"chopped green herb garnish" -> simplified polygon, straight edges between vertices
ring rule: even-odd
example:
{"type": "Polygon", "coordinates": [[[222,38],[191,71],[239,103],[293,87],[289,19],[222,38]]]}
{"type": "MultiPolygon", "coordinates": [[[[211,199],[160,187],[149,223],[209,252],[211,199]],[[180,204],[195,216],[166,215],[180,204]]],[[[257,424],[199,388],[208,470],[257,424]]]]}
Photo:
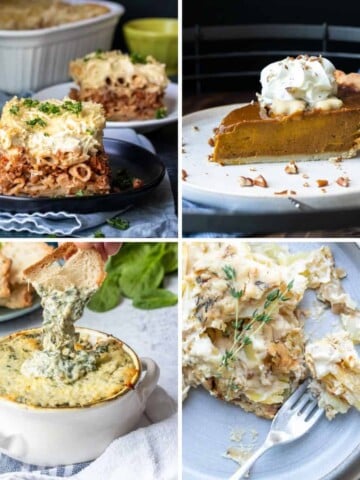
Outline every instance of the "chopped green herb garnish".
{"type": "Polygon", "coordinates": [[[48,114],[52,114],[57,115],[61,113],[60,107],[56,105],[49,102],[43,102],[45,103],[41,103],[38,108],[41,112],[48,114]]]}
{"type": "Polygon", "coordinates": [[[110,226],[119,230],[126,230],[128,229],[130,225],[129,221],[124,219],[119,218],[115,218],[113,219],[108,219],[107,222],[110,226]]]}
{"type": "Polygon", "coordinates": [[[140,64],[146,64],[147,62],[146,57],[143,55],[135,52],[130,54],[130,59],[133,64],[139,63],[140,64]]]}
{"type": "Polygon", "coordinates": [[[82,190],[78,190],[75,195],[79,197],[85,196],[84,195],[84,191],[82,190]]]}
{"type": "Polygon", "coordinates": [[[234,268],[229,265],[225,265],[223,268],[223,271],[225,275],[225,277],[228,281],[237,279],[236,278],[236,273],[234,268]]]}
{"type": "Polygon", "coordinates": [[[67,100],[62,104],[62,108],[67,111],[78,114],[79,113],[82,111],[82,103],[81,101],[77,102],[73,102],[69,100],[67,100]]]}
{"type": "Polygon", "coordinates": [[[94,135],[95,134],[95,130],[93,129],[87,129],[86,132],[88,135],[94,135]]]}
{"type": "Polygon", "coordinates": [[[9,110],[11,114],[16,115],[19,113],[20,109],[21,108],[17,105],[13,105],[10,109],[11,110],[9,110]]]}
{"type": "Polygon", "coordinates": [[[230,361],[234,361],[241,349],[248,345],[252,344],[252,337],[263,328],[263,326],[271,322],[273,313],[276,311],[277,304],[281,301],[285,302],[291,298],[290,292],[293,286],[293,281],[289,282],[288,285],[277,288],[267,294],[262,311],[256,309],[250,318],[239,319],[239,301],[246,290],[246,284],[240,291],[237,287],[236,280],[236,271],[231,265],[224,265],[223,270],[230,294],[235,300],[235,320],[232,324],[234,331],[234,338],[233,343],[230,349],[226,349],[221,360],[221,367],[227,367],[230,361]]]}
{"type": "Polygon", "coordinates": [[[105,238],[105,234],[100,230],[96,230],[98,231],[95,231],[93,237],[96,238],[105,238]]]}
{"type": "Polygon", "coordinates": [[[87,62],[93,58],[102,59],[106,58],[103,55],[104,51],[101,49],[97,49],[94,55],[88,55],[83,58],[83,61],[86,62],[87,62]]]}
{"type": "Polygon", "coordinates": [[[23,105],[30,108],[38,106],[40,102],[37,100],[29,98],[27,98],[23,100],[23,105]]]}
{"type": "Polygon", "coordinates": [[[44,120],[39,117],[36,117],[30,120],[26,121],[26,124],[30,126],[34,126],[38,125],[42,127],[45,127],[47,124],[44,120]]]}
{"type": "Polygon", "coordinates": [[[44,131],[44,136],[49,137],[50,136],[49,133],[45,132],[44,131]]]}
{"type": "Polygon", "coordinates": [[[118,169],[116,173],[114,181],[114,186],[119,188],[121,192],[122,191],[133,187],[133,178],[126,169],[118,169]]]}
{"type": "Polygon", "coordinates": [[[155,118],[157,119],[161,119],[166,117],[167,115],[167,108],[160,108],[156,110],[155,114],[155,118]]]}

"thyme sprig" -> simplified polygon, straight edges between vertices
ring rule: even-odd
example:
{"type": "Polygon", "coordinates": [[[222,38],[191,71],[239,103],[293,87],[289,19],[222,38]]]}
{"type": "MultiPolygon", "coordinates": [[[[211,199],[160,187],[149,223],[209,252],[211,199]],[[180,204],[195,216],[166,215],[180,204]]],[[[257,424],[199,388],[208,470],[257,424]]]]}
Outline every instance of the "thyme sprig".
{"type": "Polygon", "coordinates": [[[263,309],[260,312],[257,308],[253,313],[248,323],[244,326],[244,320],[239,319],[239,300],[243,295],[246,287],[241,290],[237,290],[236,277],[236,270],[227,264],[223,269],[227,282],[231,296],[235,299],[235,322],[233,323],[234,331],[234,339],[231,348],[226,350],[222,357],[221,362],[221,367],[228,367],[230,362],[235,360],[240,350],[246,346],[252,344],[252,337],[258,333],[265,325],[271,322],[273,314],[280,300],[284,302],[291,298],[289,294],[293,287],[294,281],[290,281],[285,288],[277,288],[271,291],[266,297],[263,309]]]}

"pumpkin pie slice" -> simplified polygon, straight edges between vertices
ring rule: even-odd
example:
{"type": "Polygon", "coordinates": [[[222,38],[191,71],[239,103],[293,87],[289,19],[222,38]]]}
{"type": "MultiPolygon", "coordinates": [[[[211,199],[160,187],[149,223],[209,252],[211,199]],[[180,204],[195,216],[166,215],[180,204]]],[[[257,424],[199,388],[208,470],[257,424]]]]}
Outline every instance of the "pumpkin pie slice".
{"type": "Polygon", "coordinates": [[[353,158],[360,149],[360,74],[354,74],[346,75],[342,72],[337,71],[334,76],[338,85],[337,100],[341,100],[341,108],[317,108],[298,110],[284,114],[272,114],[257,101],[232,111],[223,119],[220,125],[215,131],[215,135],[213,139],[214,149],[211,161],[225,165],[256,163],[261,162],[265,163],[295,160],[317,160],[333,158],[353,158]]]}

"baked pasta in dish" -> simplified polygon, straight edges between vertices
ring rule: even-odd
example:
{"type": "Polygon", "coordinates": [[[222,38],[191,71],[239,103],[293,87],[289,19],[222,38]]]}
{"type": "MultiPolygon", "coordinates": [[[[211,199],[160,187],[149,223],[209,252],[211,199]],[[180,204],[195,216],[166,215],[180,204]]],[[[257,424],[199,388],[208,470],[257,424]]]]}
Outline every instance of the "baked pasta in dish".
{"type": "Polygon", "coordinates": [[[318,299],[331,307],[334,313],[350,315],[355,318],[356,306],[344,292],[339,281],[345,274],[342,270],[335,268],[334,260],[329,248],[325,247],[315,250],[291,254],[286,248],[269,244],[219,243],[194,243],[185,244],[183,274],[183,363],[184,397],[190,388],[201,385],[213,395],[237,405],[262,417],[272,418],[285,400],[308,374],[304,351],[306,343],[302,313],[298,306],[308,288],[315,290],[318,299]]]}
{"type": "Polygon", "coordinates": [[[5,30],[28,30],[46,28],[56,26],[103,15],[109,12],[109,8],[104,5],[92,3],[73,4],[57,0],[21,0],[0,0],[0,29],[5,30]]]}
{"type": "Polygon", "coordinates": [[[143,58],[138,55],[128,55],[118,51],[103,52],[97,51],[75,60],[70,63],[70,74],[79,88],[71,90],[70,97],[75,100],[90,100],[102,104],[105,110],[106,118],[111,120],[122,121],[141,119],[162,118],[166,113],[163,101],[165,91],[168,81],[165,71],[165,65],[158,62],[151,56],[143,58]]]}
{"type": "Polygon", "coordinates": [[[102,106],[91,102],[76,102],[69,99],[59,100],[53,99],[41,102],[37,100],[13,97],[4,107],[0,121],[0,193],[5,195],[56,196],[107,194],[110,190],[110,171],[107,156],[104,151],[102,139],[105,119],[102,106]]]}

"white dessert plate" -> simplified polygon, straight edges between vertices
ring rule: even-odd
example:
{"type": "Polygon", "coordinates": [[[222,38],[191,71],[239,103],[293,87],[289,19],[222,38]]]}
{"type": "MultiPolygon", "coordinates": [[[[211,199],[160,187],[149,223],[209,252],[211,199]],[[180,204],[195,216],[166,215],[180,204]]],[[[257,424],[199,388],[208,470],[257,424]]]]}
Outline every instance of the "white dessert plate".
{"type": "Polygon", "coordinates": [[[216,163],[209,162],[208,157],[212,152],[212,148],[207,141],[213,136],[213,129],[219,125],[223,117],[232,110],[245,104],[237,104],[213,108],[196,112],[183,117],[183,144],[182,167],[187,172],[187,178],[182,182],[183,197],[188,200],[212,207],[219,207],[245,213],[283,213],[297,210],[294,202],[289,200],[289,196],[300,202],[304,209],[336,209],[360,207],[360,156],[337,163],[326,160],[322,161],[298,162],[299,174],[291,175],[285,172],[286,163],[278,162],[266,164],[261,163],[235,166],[222,166],[216,163]],[[254,178],[261,174],[268,182],[268,189],[256,186],[250,187],[240,187],[239,176],[254,178]],[[350,187],[341,187],[335,181],[340,177],[350,177],[350,187]],[[316,180],[324,179],[328,181],[329,185],[323,189],[318,187],[316,180]],[[275,194],[287,190],[297,193],[281,194],[275,194]]]}
{"type": "MultiPolygon", "coordinates": [[[[106,121],[106,128],[131,128],[139,132],[150,132],[173,122],[177,121],[178,115],[178,86],[176,83],[170,82],[166,90],[164,100],[167,110],[167,117],[160,119],[139,120],[129,121],[106,121]]],[[[34,94],[33,98],[42,101],[52,98],[59,99],[61,100],[69,94],[71,88],[75,88],[76,84],[72,82],[68,82],[51,86],[40,91],[34,94]]]]}
{"type": "MultiPolygon", "coordinates": [[[[271,421],[257,417],[253,414],[246,412],[240,408],[210,396],[208,392],[200,388],[191,391],[183,406],[183,480],[213,480],[228,479],[236,470],[239,465],[232,460],[222,457],[229,447],[235,447],[240,444],[243,449],[255,439],[255,448],[261,445],[269,430],[271,421]],[[232,431],[245,435],[240,442],[234,442],[229,438],[232,431]]],[[[257,460],[250,473],[249,480],[358,480],[360,472],[360,413],[351,408],[348,413],[338,415],[330,422],[324,417],[305,435],[298,440],[286,445],[274,447],[257,460]]],[[[351,296],[360,303],[360,294],[357,286],[360,273],[360,249],[354,244],[334,243],[329,245],[339,266],[343,267],[349,275],[343,282],[344,287],[351,296]]],[[[322,316],[316,315],[306,320],[305,329],[308,337],[312,339],[320,338],[330,331],[334,331],[339,328],[338,318],[326,309],[322,316]]],[[[290,245],[290,251],[310,250],[320,247],[320,243],[296,243],[290,245]]],[[[309,308],[314,311],[314,292],[307,292],[302,304],[305,309],[309,308]]]]}

